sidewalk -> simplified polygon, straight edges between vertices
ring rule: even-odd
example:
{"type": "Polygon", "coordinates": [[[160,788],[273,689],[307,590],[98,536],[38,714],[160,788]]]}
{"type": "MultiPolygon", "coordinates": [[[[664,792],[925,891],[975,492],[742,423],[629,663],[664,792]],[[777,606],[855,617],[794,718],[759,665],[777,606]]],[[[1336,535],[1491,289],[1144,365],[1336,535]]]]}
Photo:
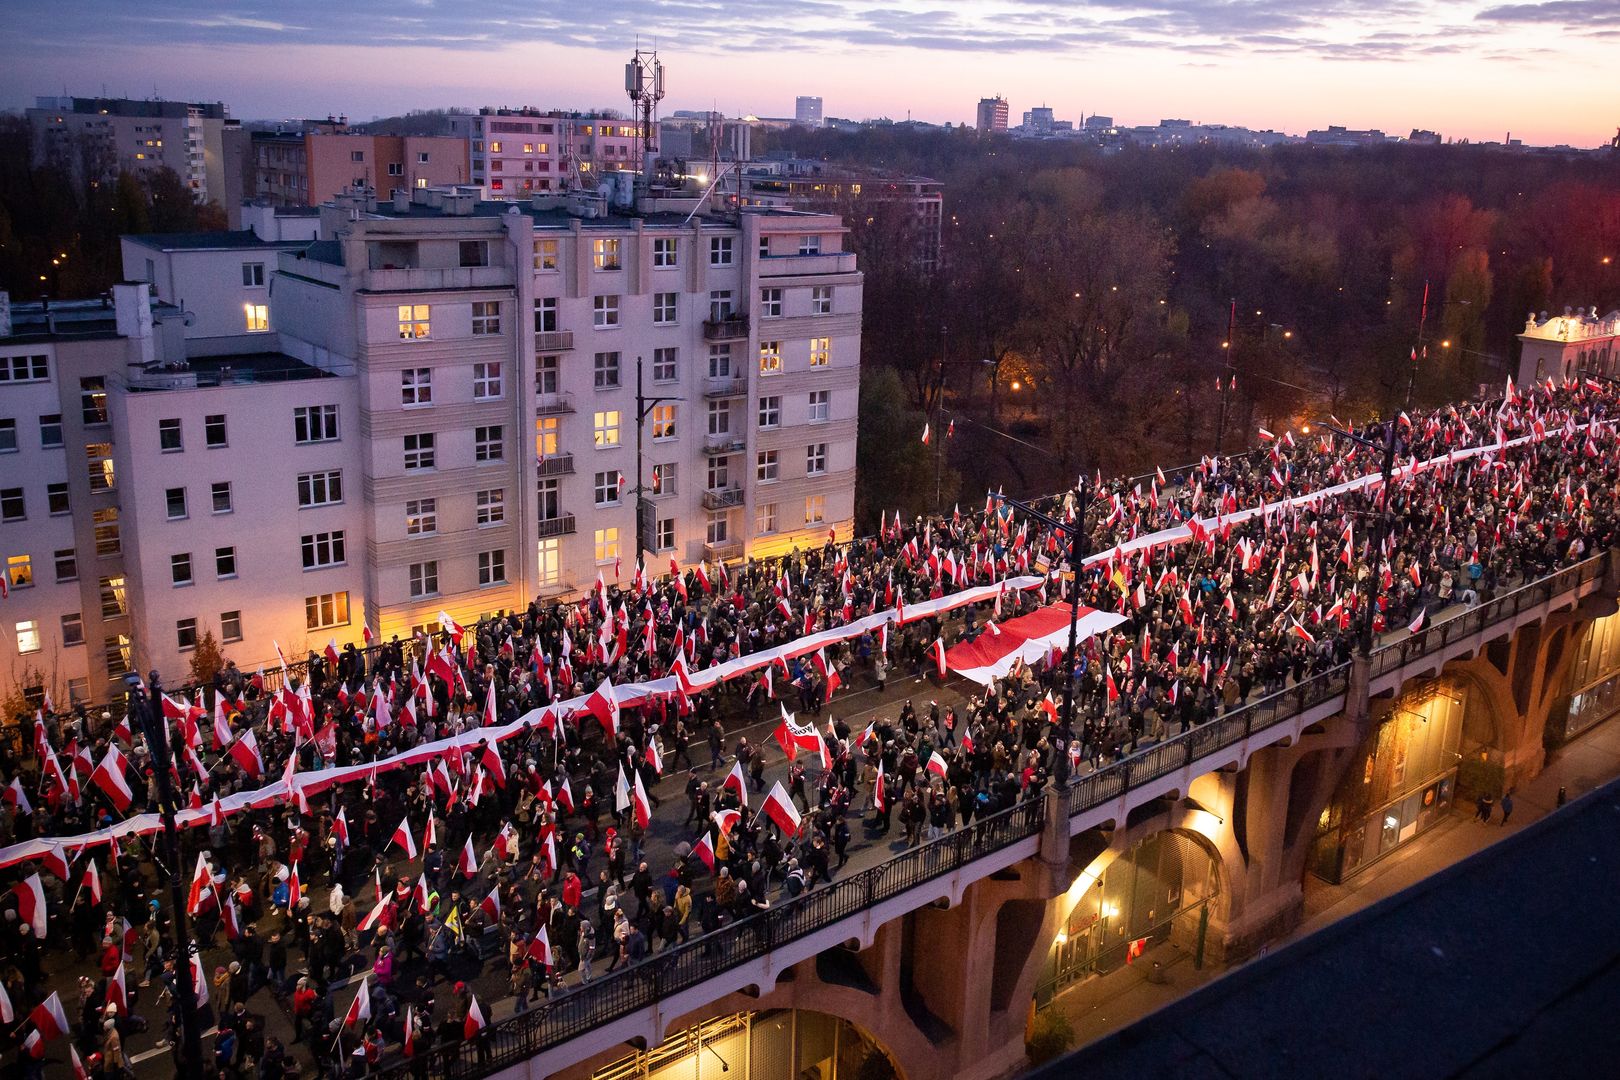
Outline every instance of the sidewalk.
{"type": "MultiPolygon", "coordinates": [[[[1508,826],[1501,826],[1499,807],[1489,826],[1474,819],[1472,803],[1454,808],[1448,818],[1421,837],[1341,885],[1331,885],[1307,874],[1305,886],[1305,917],[1300,926],[1272,946],[1302,939],[1341,919],[1408,888],[1427,877],[1482,850],[1555,810],[1560,785],[1570,801],[1620,776],[1620,721],[1609,719],[1549,756],[1544,772],[1514,791],[1514,812],[1508,826]]],[[[1075,1050],[1139,1022],[1196,989],[1242,966],[1209,966],[1195,971],[1190,952],[1167,943],[1149,950],[1132,965],[1078,984],[1055,999],[1052,1007],[1068,1018],[1075,1031],[1075,1050]],[[1161,983],[1147,981],[1156,961],[1164,977],[1161,983]]]]}

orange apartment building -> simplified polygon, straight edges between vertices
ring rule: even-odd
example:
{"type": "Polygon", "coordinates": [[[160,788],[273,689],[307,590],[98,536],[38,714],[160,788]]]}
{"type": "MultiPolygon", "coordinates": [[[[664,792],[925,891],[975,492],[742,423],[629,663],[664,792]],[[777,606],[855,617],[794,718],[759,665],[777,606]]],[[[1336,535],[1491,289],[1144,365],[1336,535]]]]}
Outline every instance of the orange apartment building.
{"type": "Polygon", "coordinates": [[[254,196],[281,205],[316,206],[358,184],[385,194],[395,189],[445,187],[469,182],[468,140],[445,136],[399,136],[338,133],[256,133],[253,137],[254,196]]]}

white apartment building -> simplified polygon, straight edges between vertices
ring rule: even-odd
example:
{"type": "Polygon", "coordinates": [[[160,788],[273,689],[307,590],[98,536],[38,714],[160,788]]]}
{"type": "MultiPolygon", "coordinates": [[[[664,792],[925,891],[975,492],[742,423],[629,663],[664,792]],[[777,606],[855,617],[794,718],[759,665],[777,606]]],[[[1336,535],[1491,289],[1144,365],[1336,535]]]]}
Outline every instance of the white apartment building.
{"type": "Polygon", "coordinates": [[[837,216],[762,209],[717,217],[646,204],[629,217],[587,197],[492,204],[463,191],[426,190],[383,201],[348,196],[322,209],[321,240],[304,245],[133,239],[125,247],[128,275],[214,283],[170,302],[149,300],[146,282],[118,286],[110,300],[27,306],[0,328],[0,546],[11,593],[0,605],[0,688],[48,689],[55,699],[107,700],[125,671],[157,669],[169,684],[184,681],[195,641],[210,632],[245,669],[362,637],[362,627],[402,636],[446,610],[462,621],[591,588],[598,577],[628,585],[644,541],[650,571],[769,554],[852,534],[862,281],[837,216]],[[246,268],[269,258],[267,331],[241,323],[246,268]],[[646,407],[637,425],[637,369],[646,407]],[[638,485],[648,506],[638,532],[638,485]]]}
{"type": "Polygon", "coordinates": [[[270,313],[269,287],[278,252],[306,247],[307,239],[265,240],[250,228],[240,231],[135,235],[120,237],[124,280],[148,282],[156,299],[185,311],[185,335],[194,353],[261,352],[275,339],[270,313]]]}
{"type": "Polygon", "coordinates": [[[487,200],[527,200],[531,195],[577,187],[603,172],[641,170],[639,120],[526,109],[485,109],[476,114],[454,114],[449,117],[452,134],[468,140],[472,186],[480,188],[487,200]]]}
{"type": "Polygon", "coordinates": [[[140,174],[167,167],[177,173],[198,202],[216,201],[228,206],[241,190],[240,161],[234,160],[226,145],[226,133],[239,131],[239,122],[231,119],[224,104],[114,98],[86,98],[67,96],[36,97],[35,107],[26,111],[38,158],[60,164],[82,179],[86,170],[105,180],[114,177],[120,169],[140,174]]]}

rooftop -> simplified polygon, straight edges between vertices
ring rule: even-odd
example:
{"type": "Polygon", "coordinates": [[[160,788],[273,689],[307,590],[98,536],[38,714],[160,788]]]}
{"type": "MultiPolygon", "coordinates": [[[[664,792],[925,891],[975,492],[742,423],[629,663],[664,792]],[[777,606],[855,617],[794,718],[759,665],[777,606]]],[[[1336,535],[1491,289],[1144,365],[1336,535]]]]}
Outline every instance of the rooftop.
{"type": "Polygon", "coordinates": [[[270,241],[262,240],[252,229],[238,230],[127,235],[122,238],[159,251],[219,251],[249,249],[280,249],[302,246],[307,240],[270,241]]]}
{"type": "Polygon", "coordinates": [[[1545,311],[1527,318],[1526,326],[1520,335],[1521,339],[1534,339],[1566,342],[1620,336],[1620,309],[1613,310],[1608,315],[1599,316],[1597,306],[1573,311],[1566,307],[1561,315],[1549,316],[1545,311]]]}
{"type": "Polygon", "coordinates": [[[317,368],[282,352],[264,352],[188,358],[185,362],[152,366],[130,375],[125,382],[130,391],[161,391],[319,379],[336,377],[337,373],[317,368]]]}
{"type": "MultiPolygon", "coordinates": [[[[13,344],[67,338],[117,337],[115,309],[110,296],[101,298],[20,302],[13,301],[11,305],[12,336],[0,340],[13,344]]],[[[155,321],[183,314],[177,306],[154,300],[151,306],[155,321]]]]}

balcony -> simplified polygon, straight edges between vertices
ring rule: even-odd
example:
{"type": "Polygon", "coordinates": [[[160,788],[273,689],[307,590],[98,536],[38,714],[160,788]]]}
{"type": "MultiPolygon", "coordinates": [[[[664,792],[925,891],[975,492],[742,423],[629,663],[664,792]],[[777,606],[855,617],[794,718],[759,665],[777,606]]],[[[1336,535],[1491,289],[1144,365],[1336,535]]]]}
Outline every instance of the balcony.
{"type": "Polygon", "coordinates": [[[717,342],[746,339],[749,332],[749,321],[747,313],[735,313],[719,320],[712,319],[704,321],[704,336],[706,341],[717,342]]]}
{"type": "Polygon", "coordinates": [[[535,332],[535,349],[538,354],[548,354],[569,351],[574,348],[573,335],[572,331],[535,332]]]}
{"type": "Polygon", "coordinates": [[[829,252],[814,254],[796,254],[764,257],[760,261],[761,276],[813,275],[822,274],[849,273],[856,271],[856,255],[852,252],[829,252]]]}
{"type": "Polygon", "coordinates": [[[538,460],[537,465],[537,475],[541,477],[569,475],[574,475],[574,459],[572,453],[562,453],[547,456],[538,460]]]}
{"type": "Polygon", "coordinates": [[[739,558],[743,553],[743,542],[739,539],[712,543],[704,543],[704,558],[710,562],[715,562],[739,558]]]}
{"type": "Polygon", "coordinates": [[[717,510],[741,505],[744,500],[744,492],[740,487],[733,486],[724,488],[704,490],[701,497],[702,506],[707,510],[717,510]]]}
{"type": "Polygon", "coordinates": [[[365,280],[366,288],[373,292],[416,292],[479,288],[510,287],[515,277],[510,269],[500,266],[481,267],[403,268],[382,268],[369,270],[365,280]]]}
{"type": "Polygon", "coordinates": [[[706,436],[704,442],[704,453],[713,456],[723,455],[741,451],[745,445],[745,439],[741,433],[719,433],[706,436]]]}
{"type": "Polygon", "coordinates": [[[570,414],[576,412],[571,393],[538,393],[536,401],[536,414],[540,416],[570,414]]]}
{"type": "Polygon", "coordinates": [[[576,530],[576,517],[571,514],[563,514],[550,518],[541,518],[538,523],[537,536],[543,538],[555,537],[574,534],[576,530]]]}
{"type": "Polygon", "coordinates": [[[740,373],[729,377],[721,378],[710,378],[706,380],[703,396],[708,399],[720,399],[744,396],[747,392],[747,381],[745,376],[740,373]]]}

